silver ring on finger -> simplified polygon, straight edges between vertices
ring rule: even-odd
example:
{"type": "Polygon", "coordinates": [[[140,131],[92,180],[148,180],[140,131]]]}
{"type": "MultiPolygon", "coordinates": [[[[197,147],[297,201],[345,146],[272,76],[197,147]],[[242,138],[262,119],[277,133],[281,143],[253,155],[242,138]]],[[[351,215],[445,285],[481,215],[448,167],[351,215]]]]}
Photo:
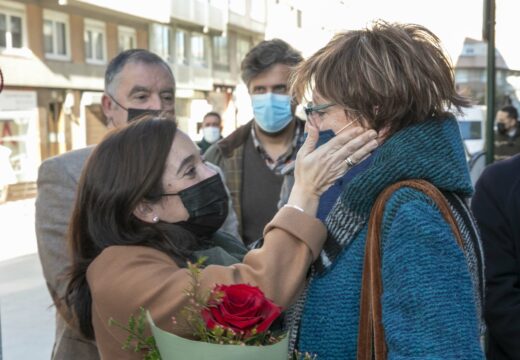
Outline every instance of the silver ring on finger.
{"type": "Polygon", "coordinates": [[[354,167],[356,164],[352,159],[350,156],[348,157],[344,160],[349,167],[354,167]]]}

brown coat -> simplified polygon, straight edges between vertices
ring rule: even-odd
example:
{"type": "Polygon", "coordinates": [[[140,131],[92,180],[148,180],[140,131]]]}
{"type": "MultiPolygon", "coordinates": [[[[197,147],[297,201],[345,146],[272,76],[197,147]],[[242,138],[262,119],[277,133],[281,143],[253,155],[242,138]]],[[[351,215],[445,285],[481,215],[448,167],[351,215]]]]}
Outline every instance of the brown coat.
{"type": "MultiPolygon", "coordinates": [[[[186,337],[191,335],[179,313],[186,303],[185,289],[190,287],[190,276],[186,269],[179,268],[170,257],[159,251],[150,248],[137,246],[111,246],[103,251],[88,268],[87,277],[92,297],[92,319],[98,348],[103,359],[142,359],[141,355],[120,349],[128,334],[116,327],[107,325],[111,317],[125,325],[131,314],[137,315],[139,306],[149,310],[157,325],[164,329],[186,337]],[[174,315],[179,323],[173,327],[171,319],[174,315]]],[[[303,287],[309,266],[317,257],[326,238],[326,230],[323,224],[317,219],[292,208],[282,208],[266,227],[264,233],[265,239],[263,247],[249,252],[242,263],[226,267],[214,265],[207,266],[202,272],[201,285],[203,289],[210,289],[216,284],[248,283],[260,287],[266,296],[282,307],[286,307],[294,301],[303,287]]]]}

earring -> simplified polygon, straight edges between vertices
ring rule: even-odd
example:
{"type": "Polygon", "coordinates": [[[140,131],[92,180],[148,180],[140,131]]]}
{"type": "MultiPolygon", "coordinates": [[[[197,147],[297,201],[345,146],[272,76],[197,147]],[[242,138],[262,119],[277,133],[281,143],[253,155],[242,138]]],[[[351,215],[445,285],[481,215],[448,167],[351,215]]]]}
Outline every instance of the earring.
{"type": "Polygon", "coordinates": [[[159,221],[159,217],[158,216],[154,216],[152,219],[153,222],[156,223],[159,221]]]}

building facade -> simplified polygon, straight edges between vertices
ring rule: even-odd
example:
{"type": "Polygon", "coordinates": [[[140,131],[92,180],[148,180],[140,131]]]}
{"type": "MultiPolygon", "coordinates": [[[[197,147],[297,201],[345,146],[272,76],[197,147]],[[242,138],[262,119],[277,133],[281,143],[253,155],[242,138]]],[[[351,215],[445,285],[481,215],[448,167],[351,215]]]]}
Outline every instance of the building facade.
{"type": "Polygon", "coordinates": [[[251,115],[240,116],[239,106],[244,87],[240,85],[240,61],[253,45],[264,39],[267,13],[267,0],[149,0],[145,2],[110,0],[0,0],[0,65],[4,78],[4,89],[0,96],[0,144],[10,149],[10,161],[16,175],[17,185],[11,185],[12,189],[23,186],[24,193],[33,191],[39,164],[46,158],[99,142],[106,132],[105,121],[100,105],[106,65],[118,52],[131,48],[146,48],[162,56],[171,66],[177,81],[176,110],[180,127],[194,138],[198,136],[198,124],[206,111],[215,110],[223,114],[225,133],[229,133],[248,119],[251,115]]]}
{"type": "MultiPolygon", "coordinates": [[[[455,81],[461,93],[473,99],[477,104],[482,105],[486,103],[487,63],[487,43],[482,41],[469,38],[466,38],[463,45],[462,51],[457,60],[455,66],[455,81]]],[[[515,86],[510,82],[520,76],[520,71],[509,67],[503,57],[498,50],[495,50],[496,86],[495,108],[500,107],[504,105],[512,103],[518,107],[518,101],[515,86]]]]}

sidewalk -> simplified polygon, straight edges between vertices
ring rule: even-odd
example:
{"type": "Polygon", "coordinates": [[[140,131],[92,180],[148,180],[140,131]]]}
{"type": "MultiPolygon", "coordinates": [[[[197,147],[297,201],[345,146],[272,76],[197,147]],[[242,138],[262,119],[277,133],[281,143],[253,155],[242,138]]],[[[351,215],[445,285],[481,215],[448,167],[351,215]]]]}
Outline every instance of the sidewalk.
{"type": "Polygon", "coordinates": [[[37,252],[36,240],[34,226],[34,204],[35,198],[23,200],[12,201],[0,204],[0,261],[14,258],[20,256],[37,252]]]}
{"type": "Polygon", "coordinates": [[[50,359],[54,337],[54,309],[46,287],[37,253],[36,237],[34,231],[34,199],[29,199],[0,204],[0,349],[0,360],[14,360],[23,359],[46,360],[50,359]]]}

